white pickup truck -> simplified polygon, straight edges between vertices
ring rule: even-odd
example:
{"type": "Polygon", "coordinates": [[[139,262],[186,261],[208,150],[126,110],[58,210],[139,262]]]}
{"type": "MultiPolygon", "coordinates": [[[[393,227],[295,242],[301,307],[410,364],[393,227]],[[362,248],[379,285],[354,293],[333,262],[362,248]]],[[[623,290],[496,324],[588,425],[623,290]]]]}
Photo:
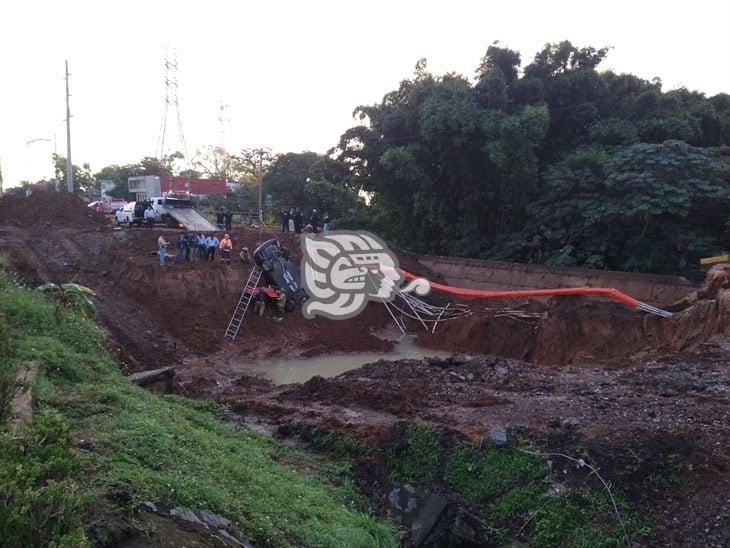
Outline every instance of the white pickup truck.
{"type": "Polygon", "coordinates": [[[191,200],[187,197],[168,196],[153,198],[149,201],[139,202],[130,202],[115,214],[118,224],[141,225],[145,224],[144,211],[151,204],[156,216],[156,223],[161,223],[171,228],[183,227],[188,230],[201,232],[214,231],[218,229],[197,210],[193,208],[191,200]]]}

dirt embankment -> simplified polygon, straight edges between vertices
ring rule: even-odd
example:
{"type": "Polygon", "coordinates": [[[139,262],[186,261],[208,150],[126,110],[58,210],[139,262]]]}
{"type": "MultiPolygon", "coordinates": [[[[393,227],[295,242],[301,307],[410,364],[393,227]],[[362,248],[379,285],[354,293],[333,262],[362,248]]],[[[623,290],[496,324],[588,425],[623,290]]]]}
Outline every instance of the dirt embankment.
{"type": "Polygon", "coordinates": [[[0,225],[10,225],[26,227],[67,228],[85,228],[103,226],[108,224],[108,218],[87,207],[86,203],[75,194],[41,191],[32,193],[29,197],[19,197],[8,195],[0,198],[0,225]]]}
{"type": "MultiPolygon", "coordinates": [[[[180,362],[189,355],[212,361],[273,356],[306,356],[338,351],[388,350],[389,344],[373,336],[374,331],[393,325],[382,305],[371,305],[360,317],[340,323],[323,319],[306,320],[298,313],[289,314],[281,321],[249,315],[238,341],[225,343],[222,336],[250,270],[241,264],[204,263],[197,260],[160,269],[153,254],[159,234],[172,242],[178,232],[166,229],[114,230],[101,222],[71,195],[51,193],[37,193],[28,198],[0,201],[6,213],[11,202],[19,213],[14,217],[28,223],[27,212],[60,210],[84,228],[47,228],[31,224],[28,228],[0,227],[0,244],[18,269],[30,282],[74,280],[97,289],[101,317],[133,369],[154,368],[180,362]]],[[[472,315],[441,325],[432,336],[415,323],[408,325],[423,346],[454,352],[497,355],[539,363],[590,363],[600,360],[621,360],[639,351],[662,352],[691,348],[728,327],[725,319],[728,299],[719,277],[713,282],[714,292],[702,289],[685,300],[685,309],[668,320],[647,316],[614,303],[576,298],[559,298],[548,303],[503,301],[463,300],[472,310],[472,315]]],[[[300,240],[295,234],[235,228],[231,231],[236,251],[246,245],[252,252],[260,239],[278,236],[297,262],[300,255],[300,240]]],[[[418,265],[412,255],[403,255],[404,265],[416,274],[440,279],[418,265]]],[[[442,305],[450,301],[447,296],[435,293],[427,299],[442,305]]]]}

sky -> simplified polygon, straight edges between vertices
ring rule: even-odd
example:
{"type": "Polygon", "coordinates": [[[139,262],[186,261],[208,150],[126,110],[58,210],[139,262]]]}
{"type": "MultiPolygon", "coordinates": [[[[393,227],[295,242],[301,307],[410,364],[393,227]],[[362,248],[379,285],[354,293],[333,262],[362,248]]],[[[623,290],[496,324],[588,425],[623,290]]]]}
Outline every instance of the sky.
{"type": "MultiPolygon", "coordinates": [[[[495,41],[521,52],[525,65],[545,43],[569,39],[577,46],[614,47],[600,68],[662,79],[665,90],[684,86],[710,95],[730,91],[730,1],[637,0],[590,3],[584,1],[518,2],[399,0],[342,1],[162,1],[3,0],[0,4],[0,163],[6,187],[51,175],[50,153],[66,151],[64,61],[70,62],[72,157],[75,164],[90,163],[93,172],[109,164],[125,164],[158,154],[165,92],[163,82],[165,51],[176,51],[179,106],[187,154],[207,145],[222,144],[232,152],[244,147],[270,147],[276,152],[325,151],[336,144],[343,131],[356,124],[351,114],[358,105],[375,103],[412,73],[417,60],[425,56],[430,70],[437,74],[454,71],[471,77],[487,47],[495,41]],[[228,105],[221,124],[219,105],[228,105]]],[[[175,109],[170,108],[165,148],[182,148],[175,109]]]]}

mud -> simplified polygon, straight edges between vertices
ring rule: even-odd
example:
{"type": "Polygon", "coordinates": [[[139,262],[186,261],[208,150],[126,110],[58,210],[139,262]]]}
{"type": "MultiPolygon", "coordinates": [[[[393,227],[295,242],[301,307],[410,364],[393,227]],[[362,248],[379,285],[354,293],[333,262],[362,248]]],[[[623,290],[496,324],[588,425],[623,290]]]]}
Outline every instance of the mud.
{"type": "MultiPolygon", "coordinates": [[[[715,267],[704,284],[670,307],[677,312],[669,319],[647,316],[607,301],[571,298],[548,301],[461,301],[471,307],[472,315],[441,325],[432,336],[416,324],[408,326],[421,346],[450,353],[446,358],[377,361],[331,378],[315,377],[302,384],[280,385],[250,374],[240,365],[247,360],[299,358],[344,352],[390,352],[394,344],[376,335],[395,326],[382,305],[370,305],[361,316],[347,321],[305,320],[298,312],[281,319],[248,315],[237,341],[224,341],[222,336],[249,271],[245,265],[191,262],[159,268],[153,255],[160,233],[172,242],[178,232],[166,229],[115,230],[78,210],[80,217],[53,227],[26,222],[32,204],[15,203],[0,201],[0,253],[8,255],[19,278],[27,284],[74,281],[94,288],[98,295],[99,320],[109,331],[108,347],[118,356],[126,373],[176,365],[174,391],[188,396],[214,398],[229,405],[253,426],[288,436],[316,429],[349,433],[368,444],[384,444],[396,425],[404,421],[418,421],[448,427],[478,444],[496,424],[531,438],[542,448],[577,454],[588,451],[609,479],[630,495],[651,468],[676,453],[683,463],[682,481],[654,500],[648,511],[655,526],[651,544],[727,545],[730,540],[728,517],[729,368],[730,268],[715,267]]],[[[277,235],[297,259],[300,245],[295,236],[236,227],[231,232],[236,250],[245,245],[253,251],[258,241],[277,235]]],[[[413,255],[402,256],[406,269],[443,282],[413,255]]],[[[444,295],[432,295],[432,302],[448,303],[444,295]]]]}

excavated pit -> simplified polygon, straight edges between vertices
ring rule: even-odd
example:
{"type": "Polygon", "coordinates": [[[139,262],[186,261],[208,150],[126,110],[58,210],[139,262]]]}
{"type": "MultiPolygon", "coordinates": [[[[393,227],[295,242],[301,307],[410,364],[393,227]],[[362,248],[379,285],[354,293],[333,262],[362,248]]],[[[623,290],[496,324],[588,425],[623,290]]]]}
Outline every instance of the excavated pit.
{"type": "MultiPolygon", "coordinates": [[[[590,450],[597,461],[607,463],[626,458],[661,439],[678,439],[686,458],[700,473],[667,496],[686,506],[689,518],[675,525],[670,503],[658,508],[659,538],[671,544],[712,544],[716,538],[730,538],[727,517],[711,524],[728,491],[729,357],[730,270],[715,267],[702,287],[696,288],[677,278],[512,265],[400,254],[403,266],[411,272],[454,285],[492,289],[606,284],[666,308],[675,302],[675,316],[666,319],[644,315],[600,299],[563,298],[546,301],[460,301],[472,307],[472,315],[440,325],[433,336],[414,323],[408,325],[416,353],[397,354],[393,342],[377,335],[395,326],[382,305],[370,305],[359,317],[344,321],[306,320],[298,313],[287,314],[283,320],[249,315],[236,342],[224,341],[222,336],[249,271],[244,265],[195,262],[159,268],[153,254],[159,234],[172,241],[177,232],[165,229],[114,230],[83,210],[71,223],[55,217],[49,226],[35,226],[23,211],[43,216],[40,199],[37,208],[0,201],[0,253],[7,255],[20,279],[28,284],[75,281],[97,290],[100,321],[109,332],[109,348],[117,354],[125,371],[134,372],[175,365],[174,392],[195,397],[212,398],[229,405],[249,424],[262,424],[278,435],[290,436],[315,429],[353,434],[367,444],[380,444],[401,421],[427,423],[450,428],[478,444],[497,424],[527,432],[545,446],[569,451],[590,450]]],[[[232,232],[235,247],[256,247],[259,231],[235,227],[232,232]]],[[[278,235],[297,261],[300,245],[293,234],[278,235]]],[[[608,469],[609,481],[622,482],[621,471],[608,469]]],[[[436,294],[428,298],[439,305],[448,302],[445,296],[436,294]]]]}

